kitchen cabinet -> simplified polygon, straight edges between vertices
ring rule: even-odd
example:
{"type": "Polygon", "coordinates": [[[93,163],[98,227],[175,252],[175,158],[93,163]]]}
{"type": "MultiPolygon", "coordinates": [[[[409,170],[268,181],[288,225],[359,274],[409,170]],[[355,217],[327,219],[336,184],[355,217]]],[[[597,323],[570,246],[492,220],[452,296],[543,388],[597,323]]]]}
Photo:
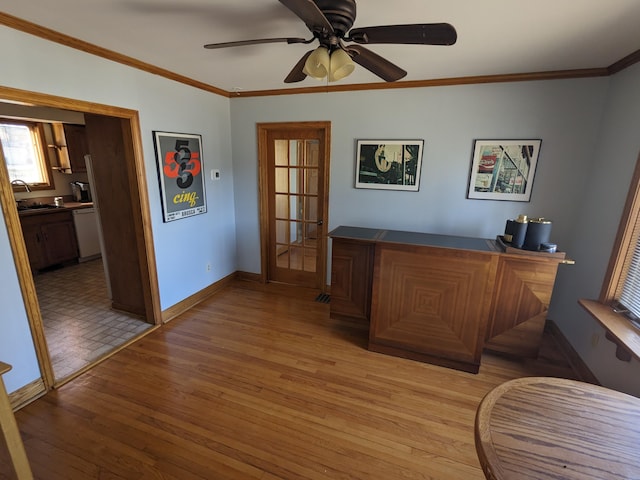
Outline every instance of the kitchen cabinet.
{"type": "Polygon", "coordinates": [[[85,172],[87,171],[86,164],[84,156],[89,153],[87,140],[84,125],[64,124],[64,134],[68,153],[70,168],[72,173],[85,172]]]}
{"type": "Polygon", "coordinates": [[[496,240],[340,226],[329,234],[332,238],[332,283],[330,313],[332,317],[348,318],[369,323],[368,349],[374,351],[477,373],[483,351],[488,350],[520,357],[537,357],[558,265],[564,261],[564,253],[552,254],[507,250],[496,240]]]}
{"type": "Polygon", "coordinates": [[[55,148],[57,163],[54,167],[64,173],[72,173],[87,172],[86,165],[84,156],[89,153],[87,138],[84,125],[55,123],[51,124],[53,140],[52,148],[55,148]]]}
{"type": "Polygon", "coordinates": [[[58,211],[52,210],[45,213],[21,215],[20,219],[26,248],[31,268],[35,271],[54,265],[76,260],[78,256],[78,250],[72,214],[70,210],[62,210],[58,211]]]}

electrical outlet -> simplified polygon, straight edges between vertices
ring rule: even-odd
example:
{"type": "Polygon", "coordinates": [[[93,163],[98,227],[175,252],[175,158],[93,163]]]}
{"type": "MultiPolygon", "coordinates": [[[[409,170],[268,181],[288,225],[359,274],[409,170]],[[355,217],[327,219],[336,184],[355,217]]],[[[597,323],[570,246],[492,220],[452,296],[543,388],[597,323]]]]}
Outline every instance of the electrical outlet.
{"type": "Polygon", "coordinates": [[[207,271],[211,271],[211,264],[209,263],[207,263],[206,268],[207,271]]]}
{"type": "Polygon", "coordinates": [[[600,335],[596,333],[594,333],[591,338],[591,344],[594,348],[598,345],[599,341],[600,335]]]}

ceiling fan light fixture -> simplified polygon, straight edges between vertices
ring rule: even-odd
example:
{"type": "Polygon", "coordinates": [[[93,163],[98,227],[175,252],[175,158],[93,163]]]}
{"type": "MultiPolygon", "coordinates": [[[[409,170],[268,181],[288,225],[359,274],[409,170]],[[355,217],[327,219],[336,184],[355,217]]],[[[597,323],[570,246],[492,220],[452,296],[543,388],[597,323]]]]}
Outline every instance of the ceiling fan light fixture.
{"type": "Polygon", "coordinates": [[[338,48],[331,54],[330,59],[329,78],[329,82],[333,82],[341,80],[351,74],[355,70],[355,65],[350,56],[346,51],[341,48],[338,48]]]}
{"type": "Polygon", "coordinates": [[[320,45],[307,59],[303,71],[306,75],[316,79],[322,79],[327,77],[330,67],[330,57],[328,49],[320,45]]]}

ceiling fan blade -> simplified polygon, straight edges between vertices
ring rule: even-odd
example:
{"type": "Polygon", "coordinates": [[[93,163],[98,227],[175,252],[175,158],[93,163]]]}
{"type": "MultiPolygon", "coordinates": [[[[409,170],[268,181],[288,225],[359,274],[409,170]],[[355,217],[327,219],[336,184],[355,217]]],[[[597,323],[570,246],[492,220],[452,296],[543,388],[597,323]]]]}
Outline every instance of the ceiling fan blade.
{"type": "Polygon", "coordinates": [[[279,0],[280,2],[299,17],[306,24],[310,31],[314,32],[318,31],[330,33],[334,31],[333,27],[319,8],[312,0],[279,0]]]}
{"type": "Polygon", "coordinates": [[[434,23],[430,24],[417,24],[395,25],[355,28],[349,32],[349,38],[347,40],[362,44],[412,44],[435,45],[452,45],[456,43],[457,39],[457,33],[454,27],[447,23],[434,23]]]}
{"type": "Polygon", "coordinates": [[[303,71],[307,59],[315,50],[310,50],[303,56],[293,68],[284,81],[286,83],[293,83],[303,81],[307,75],[303,71]]]}
{"type": "Polygon", "coordinates": [[[205,49],[217,49],[231,47],[253,45],[260,44],[285,42],[289,44],[300,43],[309,43],[311,42],[303,38],[272,38],[268,39],[258,39],[238,41],[215,43],[203,45],[205,49]]]}
{"type": "Polygon", "coordinates": [[[384,80],[388,82],[396,81],[406,76],[407,72],[384,58],[361,46],[357,45],[346,47],[346,51],[351,55],[353,61],[375,74],[384,80]]]}

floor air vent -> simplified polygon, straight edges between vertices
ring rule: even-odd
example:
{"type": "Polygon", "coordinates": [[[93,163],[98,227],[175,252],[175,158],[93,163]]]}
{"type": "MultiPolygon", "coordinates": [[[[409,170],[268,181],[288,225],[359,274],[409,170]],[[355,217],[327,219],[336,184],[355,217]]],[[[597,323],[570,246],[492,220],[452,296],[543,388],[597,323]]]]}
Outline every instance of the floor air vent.
{"type": "Polygon", "coordinates": [[[315,300],[316,302],[325,303],[327,304],[330,303],[330,295],[325,293],[322,293],[318,295],[315,300]]]}

